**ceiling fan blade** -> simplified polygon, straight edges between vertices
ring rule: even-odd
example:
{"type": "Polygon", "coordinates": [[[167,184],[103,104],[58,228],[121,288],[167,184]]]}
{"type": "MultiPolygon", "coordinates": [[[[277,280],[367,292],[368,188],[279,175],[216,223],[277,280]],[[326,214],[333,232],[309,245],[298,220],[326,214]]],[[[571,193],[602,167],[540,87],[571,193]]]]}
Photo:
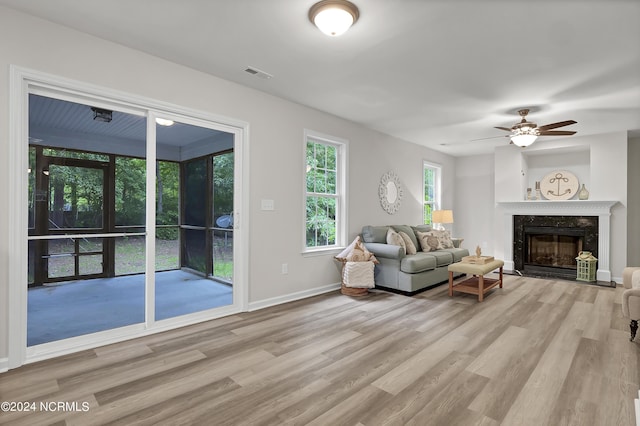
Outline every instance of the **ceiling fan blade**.
{"type": "Polygon", "coordinates": [[[573,135],[577,132],[575,131],[541,131],[539,136],[558,136],[573,135]]]}
{"type": "Polygon", "coordinates": [[[494,127],[494,128],[502,130],[511,132],[512,130],[511,128],[499,127],[494,127]]]}
{"type": "Polygon", "coordinates": [[[564,121],[550,124],[538,127],[538,129],[542,132],[552,129],[570,125],[572,124],[576,124],[577,122],[573,120],[566,120],[568,121],[564,121]]]}
{"type": "Polygon", "coordinates": [[[474,139],[470,140],[470,142],[472,142],[486,140],[500,138],[509,137],[509,135],[500,135],[502,136],[497,136],[489,137],[474,139]]]}

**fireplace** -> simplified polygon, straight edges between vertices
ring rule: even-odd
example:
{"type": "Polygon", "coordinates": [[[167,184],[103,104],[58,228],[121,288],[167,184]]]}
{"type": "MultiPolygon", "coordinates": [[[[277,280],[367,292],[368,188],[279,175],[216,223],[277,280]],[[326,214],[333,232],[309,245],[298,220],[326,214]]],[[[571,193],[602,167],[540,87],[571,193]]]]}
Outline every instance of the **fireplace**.
{"type": "Polygon", "coordinates": [[[541,216],[537,215],[521,216],[513,215],[513,250],[514,268],[527,276],[546,277],[572,279],[576,279],[576,263],[575,258],[580,251],[591,251],[596,258],[598,254],[598,216],[541,216]]]}
{"type": "Polygon", "coordinates": [[[547,216],[553,218],[548,226],[556,227],[560,224],[554,219],[563,218],[567,219],[572,217],[579,218],[583,221],[591,221],[597,225],[583,243],[583,250],[592,252],[598,258],[596,276],[598,285],[615,286],[611,274],[611,229],[612,207],[619,203],[615,201],[585,200],[577,200],[555,201],[539,200],[541,201],[529,201],[497,202],[497,206],[504,218],[502,232],[499,231],[503,245],[496,248],[497,257],[503,257],[505,264],[504,269],[508,271],[521,270],[524,266],[521,259],[517,268],[515,264],[515,251],[520,250],[523,243],[523,233],[515,236],[514,217],[519,215],[527,217],[536,216],[547,216]]]}

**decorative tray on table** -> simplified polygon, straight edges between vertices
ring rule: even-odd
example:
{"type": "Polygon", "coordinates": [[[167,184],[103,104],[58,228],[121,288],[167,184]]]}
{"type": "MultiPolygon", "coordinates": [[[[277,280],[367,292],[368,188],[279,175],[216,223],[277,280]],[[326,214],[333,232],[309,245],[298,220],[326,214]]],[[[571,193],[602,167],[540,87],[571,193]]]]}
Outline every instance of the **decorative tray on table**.
{"type": "Polygon", "coordinates": [[[494,256],[463,256],[461,262],[465,263],[478,264],[485,264],[490,262],[494,260],[494,256]]]}

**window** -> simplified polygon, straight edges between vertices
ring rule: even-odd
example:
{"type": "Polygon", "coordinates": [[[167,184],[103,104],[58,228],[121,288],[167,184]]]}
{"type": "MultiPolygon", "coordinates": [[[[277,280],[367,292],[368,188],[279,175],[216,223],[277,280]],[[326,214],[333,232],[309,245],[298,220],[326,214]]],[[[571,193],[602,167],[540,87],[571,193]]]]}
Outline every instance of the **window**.
{"type": "Polygon", "coordinates": [[[423,206],[424,223],[431,225],[432,223],[432,211],[439,209],[440,199],[440,189],[441,167],[437,165],[426,162],[424,162],[423,169],[424,184],[423,187],[424,191],[423,206]]]}
{"type": "Polygon", "coordinates": [[[346,148],[346,141],[341,141],[311,133],[305,131],[305,141],[306,145],[305,154],[305,251],[336,248],[344,246],[344,237],[346,228],[345,213],[346,187],[345,182],[346,148]]]}

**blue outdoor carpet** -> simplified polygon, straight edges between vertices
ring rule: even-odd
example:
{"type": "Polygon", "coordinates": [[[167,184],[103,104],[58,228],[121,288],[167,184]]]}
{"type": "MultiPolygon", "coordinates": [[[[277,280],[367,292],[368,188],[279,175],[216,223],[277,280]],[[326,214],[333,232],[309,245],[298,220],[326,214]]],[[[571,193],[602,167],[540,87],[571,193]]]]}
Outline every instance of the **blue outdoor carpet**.
{"type": "MultiPolygon", "coordinates": [[[[144,275],[137,275],[76,281],[61,284],[28,289],[27,345],[32,346],[40,344],[144,322],[144,275]]],[[[156,272],[156,301],[155,314],[156,320],[161,320],[232,304],[232,287],[183,271],[156,272]]]]}

